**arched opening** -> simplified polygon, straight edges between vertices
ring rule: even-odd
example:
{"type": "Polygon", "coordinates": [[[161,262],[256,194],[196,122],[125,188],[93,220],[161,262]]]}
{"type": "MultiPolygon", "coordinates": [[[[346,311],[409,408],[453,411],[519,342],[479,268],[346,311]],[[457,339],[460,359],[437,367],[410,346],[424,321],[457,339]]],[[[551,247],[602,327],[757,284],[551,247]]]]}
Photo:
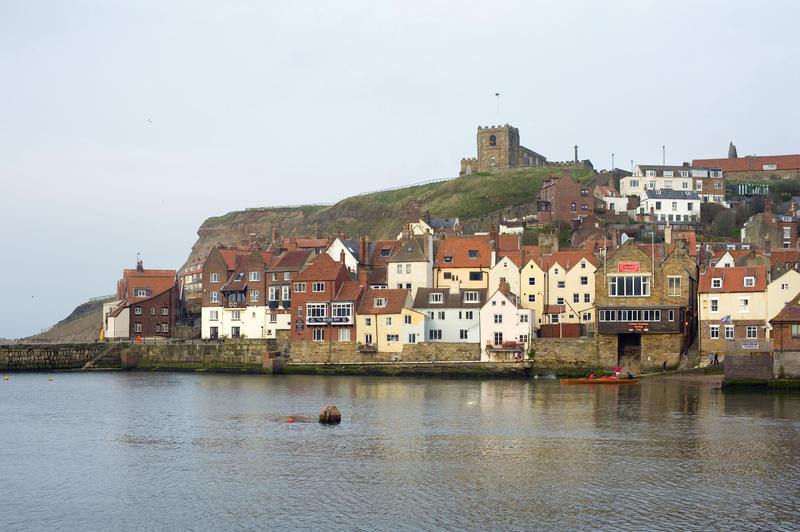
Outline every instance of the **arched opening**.
{"type": "Polygon", "coordinates": [[[491,146],[495,146],[496,144],[496,137],[495,135],[491,135],[489,138],[489,145],[491,146]]]}

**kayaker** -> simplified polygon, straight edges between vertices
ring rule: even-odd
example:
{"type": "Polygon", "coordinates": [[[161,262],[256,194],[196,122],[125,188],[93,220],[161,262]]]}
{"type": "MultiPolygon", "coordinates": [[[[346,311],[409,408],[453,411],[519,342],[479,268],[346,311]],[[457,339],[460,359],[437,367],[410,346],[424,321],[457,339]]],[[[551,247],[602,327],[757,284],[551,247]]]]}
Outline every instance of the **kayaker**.
{"type": "Polygon", "coordinates": [[[590,374],[588,378],[591,380],[595,379],[596,378],[594,374],[590,374]]]}
{"type": "Polygon", "coordinates": [[[634,377],[629,371],[627,374],[627,379],[632,380],[630,379],[634,379],[634,377]]]}
{"type": "Polygon", "coordinates": [[[621,370],[621,369],[618,365],[614,370],[616,378],[617,377],[619,377],[621,370]]]}

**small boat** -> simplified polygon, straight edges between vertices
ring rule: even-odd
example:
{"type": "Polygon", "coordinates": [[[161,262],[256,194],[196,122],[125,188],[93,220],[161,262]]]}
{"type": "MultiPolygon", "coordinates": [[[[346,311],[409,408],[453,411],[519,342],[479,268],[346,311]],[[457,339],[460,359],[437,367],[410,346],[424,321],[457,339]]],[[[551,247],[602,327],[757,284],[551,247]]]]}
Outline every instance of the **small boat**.
{"type": "Polygon", "coordinates": [[[638,379],[630,379],[624,378],[620,379],[612,378],[596,378],[592,379],[586,378],[575,378],[573,379],[560,379],[561,384],[602,384],[615,385],[634,384],[638,383],[638,379]]]}

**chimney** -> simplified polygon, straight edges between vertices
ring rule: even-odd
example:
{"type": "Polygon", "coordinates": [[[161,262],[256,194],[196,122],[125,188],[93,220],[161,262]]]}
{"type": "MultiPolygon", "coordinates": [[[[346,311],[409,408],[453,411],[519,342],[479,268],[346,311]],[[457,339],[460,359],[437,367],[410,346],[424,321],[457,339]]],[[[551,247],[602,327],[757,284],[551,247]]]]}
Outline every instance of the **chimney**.
{"type": "Polygon", "coordinates": [[[288,247],[288,251],[297,251],[298,247],[296,239],[296,237],[290,237],[289,240],[288,247]]]}
{"type": "Polygon", "coordinates": [[[672,243],[672,227],[667,223],[664,230],[664,239],[666,244],[668,245],[672,243]]]}
{"type": "Polygon", "coordinates": [[[497,256],[497,252],[494,250],[491,251],[490,262],[490,267],[493,268],[496,264],[497,256]]]}
{"type": "Polygon", "coordinates": [[[501,278],[499,284],[499,288],[498,288],[500,292],[507,296],[510,294],[510,285],[507,281],[506,278],[501,278]]]}
{"type": "Polygon", "coordinates": [[[340,253],[340,262],[343,264],[345,264],[345,254],[344,250],[341,250],[340,253]]]}
{"type": "Polygon", "coordinates": [[[314,236],[317,240],[318,239],[322,238],[322,234],[318,223],[315,223],[314,226],[314,236]]]}
{"type": "Polygon", "coordinates": [[[578,161],[578,145],[575,145],[574,148],[574,162],[577,163],[578,161]]]}
{"type": "Polygon", "coordinates": [[[275,243],[279,241],[280,236],[278,231],[275,227],[272,231],[271,239],[273,243],[275,243]]]}
{"type": "Polygon", "coordinates": [[[359,252],[359,259],[364,265],[368,264],[368,250],[367,241],[365,236],[361,236],[359,239],[358,254],[359,252]]]}
{"type": "Polygon", "coordinates": [[[772,204],[770,200],[769,199],[765,201],[764,212],[767,213],[772,213],[772,204]]]}
{"type": "Polygon", "coordinates": [[[497,249],[498,242],[499,238],[499,234],[494,224],[490,224],[490,239],[492,242],[493,249],[497,249]]]}
{"type": "Polygon", "coordinates": [[[452,294],[458,295],[460,293],[460,289],[461,281],[456,279],[452,279],[450,284],[449,287],[449,293],[452,294]]]}
{"type": "Polygon", "coordinates": [[[143,265],[142,260],[138,259],[137,262],[136,271],[140,273],[141,273],[145,270],[143,270],[143,265]]]}
{"type": "Polygon", "coordinates": [[[368,277],[369,273],[367,269],[363,268],[359,270],[358,276],[359,282],[363,284],[366,287],[368,284],[368,277]]]}

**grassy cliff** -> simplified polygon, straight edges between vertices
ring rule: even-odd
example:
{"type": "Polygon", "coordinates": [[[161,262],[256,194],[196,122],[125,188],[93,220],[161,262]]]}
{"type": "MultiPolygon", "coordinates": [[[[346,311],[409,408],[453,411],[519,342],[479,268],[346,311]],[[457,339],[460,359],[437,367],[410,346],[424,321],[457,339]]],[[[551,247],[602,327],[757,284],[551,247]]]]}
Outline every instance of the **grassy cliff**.
{"type": "MultiPolygon", "coordinates": [[[[257,241],[269,241],[272,228],[277,229],[282,236],[311,235],[317,228],[323,235],[343,231],[350,239],[363,235],[373,240],[394,238],[408,218],[414,204],[418,206],[421,216],[428,212],[431,217],[456,217],[472,229],[489,230],[487,216],[500,210],[514,207],[529,206],[535,213],[535,202],[544,179],[552,174],[561,175],[562,169],[549,167],[509,170],[491,174],[475,174],[444,181],[349,197],[331,206],[305,206],[294,208],[261,208],[238,211],[207,219],[198,230],[199,239],[194,246],[187,262],[204,259],[212,247],[219,243],[233,245],[249,242],[253,233],[257,241]]],[[[590,170],[570,170],[570,175],[579,182],[586,183],[595,176],[590,170]]]]}

